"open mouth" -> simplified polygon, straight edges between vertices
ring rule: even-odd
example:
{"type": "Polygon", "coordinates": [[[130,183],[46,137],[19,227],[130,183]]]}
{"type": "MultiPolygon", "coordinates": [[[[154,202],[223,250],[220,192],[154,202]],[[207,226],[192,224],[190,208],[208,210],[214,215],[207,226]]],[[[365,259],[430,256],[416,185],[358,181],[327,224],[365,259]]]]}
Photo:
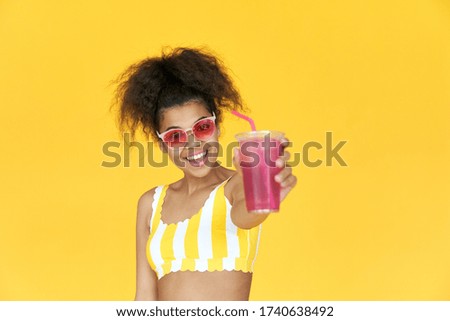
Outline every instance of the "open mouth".
{"type": "Polygon", "coordinates": [[[190,155],[185,158],[191,166],[198,167],[199,167],[205,164],[206,158],[208,154],[208,150],[204,151],[202,151],[192,155],[190,155]]]}

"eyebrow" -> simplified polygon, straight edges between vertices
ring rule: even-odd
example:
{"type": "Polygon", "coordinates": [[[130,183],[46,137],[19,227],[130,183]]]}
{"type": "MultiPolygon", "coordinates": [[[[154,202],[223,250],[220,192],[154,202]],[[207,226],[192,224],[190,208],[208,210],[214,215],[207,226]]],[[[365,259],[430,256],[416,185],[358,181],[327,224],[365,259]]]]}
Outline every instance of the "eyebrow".
{"type": "MultiPolygon", "coordinates": [[[[171,126],[167,128],[163,131],[162,132],[168,131],[168,130],[177,128],[178,129],[182,127],[179,126],[171,126]]],[[[212,117],[210,116],[202,116],[193,123],[194,124],[200,120],[204,118],[212,117]]]]}

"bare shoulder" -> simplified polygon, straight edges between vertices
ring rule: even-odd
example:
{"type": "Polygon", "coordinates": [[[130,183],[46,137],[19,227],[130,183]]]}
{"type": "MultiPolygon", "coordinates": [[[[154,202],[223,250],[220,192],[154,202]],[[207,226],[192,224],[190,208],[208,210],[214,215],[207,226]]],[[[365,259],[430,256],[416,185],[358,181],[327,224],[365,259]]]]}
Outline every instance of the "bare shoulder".
{"type": "Polygon", "coordinates": [[[141,206],[146,206],[150,205],[151,206],[152,201],[153,203],[153,198],[157,187],[155,187],[143,193],[140,197],[138,201],[138,205],[141,206]]]}
{"type": "Polygon", "coordinates": [[[140,197],[138,201],[138,203],[137,218],[138,222],[146,222],[147,226],[151,218],[152,212],[152,206],[153,200],[157,186],[153,188],[143,193],[140,197]]]}

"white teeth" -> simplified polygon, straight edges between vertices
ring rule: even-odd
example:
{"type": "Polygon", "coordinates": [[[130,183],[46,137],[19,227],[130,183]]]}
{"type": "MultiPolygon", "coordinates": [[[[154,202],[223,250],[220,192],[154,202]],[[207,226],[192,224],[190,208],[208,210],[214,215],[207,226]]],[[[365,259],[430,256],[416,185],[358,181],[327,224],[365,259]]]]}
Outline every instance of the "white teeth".
{"type": "Polygon", "coordinates": [[[196,160],[201,158],[205,156],[206,154],[206,152],[202,152],[192,156],[188,156],[187,159],[190,160],[196,160]]]}

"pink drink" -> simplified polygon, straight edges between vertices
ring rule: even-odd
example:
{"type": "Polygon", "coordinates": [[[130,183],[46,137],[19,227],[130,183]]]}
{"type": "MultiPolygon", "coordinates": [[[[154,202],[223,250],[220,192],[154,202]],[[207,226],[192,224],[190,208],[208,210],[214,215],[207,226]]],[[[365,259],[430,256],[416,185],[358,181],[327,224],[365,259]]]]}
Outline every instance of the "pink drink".
{"type": "Polygon", "coordinates": [[[240,145],[240,161],[243,177],[247,211],[255,213],[265,213],[276,212],[279,210],[280,198],[280,185],[273,177],[283,169],[275,166],[275,161],[283,154],[283,148],[280,141],[283,137],[283,133],[274,131],[253,131],[236,135],[240,145]]]}

